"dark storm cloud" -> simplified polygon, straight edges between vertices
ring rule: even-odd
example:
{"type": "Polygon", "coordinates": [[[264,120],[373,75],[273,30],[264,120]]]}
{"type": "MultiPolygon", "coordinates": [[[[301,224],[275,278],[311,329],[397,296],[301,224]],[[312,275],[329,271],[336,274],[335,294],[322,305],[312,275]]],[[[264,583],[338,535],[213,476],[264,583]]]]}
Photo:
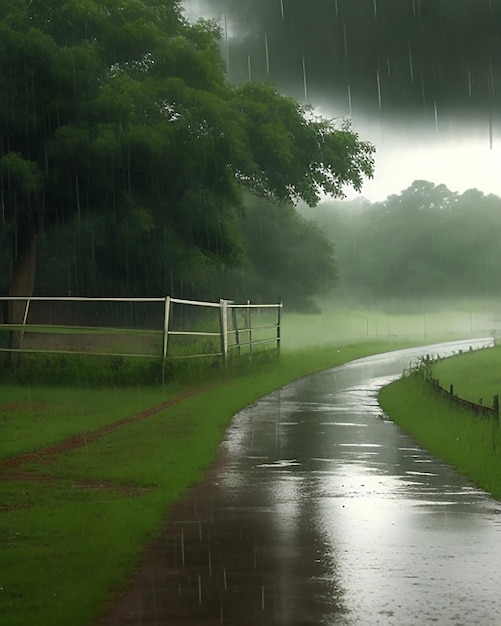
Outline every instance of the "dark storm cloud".
{"type": "Polygon", "coordinates": [[[352,100],[353,106],[390,111],[397,109],[402,113],[425,109],[432,115],[437,110],[462,108],[465,112],[493,109],[498,105],[501,91],[501,0],[206,0],[198,4],[212,9],[214,15],[226,16],[229,36],[228,41],[229,78],[236,83],[251,79],[273,82],[283,91],[299,99],[324,104],[352,100]]]}
{"type": "Polygon", "coordinates": [[[349,117],[356,132],[376,145],[376,177],[364,185],[363,193],[372,199],[380,199],[405,189],[416,177],[446,184],[453,190],[464,190],[472,186],[501,196],[501,0],[183,0],[193,19],[202,16],[218,19],[223,34],[222,53],[228,64],[228,78],[236,84],[250,79],[274,83],[281,93],[312,104],[326,117],[349,117]]]}

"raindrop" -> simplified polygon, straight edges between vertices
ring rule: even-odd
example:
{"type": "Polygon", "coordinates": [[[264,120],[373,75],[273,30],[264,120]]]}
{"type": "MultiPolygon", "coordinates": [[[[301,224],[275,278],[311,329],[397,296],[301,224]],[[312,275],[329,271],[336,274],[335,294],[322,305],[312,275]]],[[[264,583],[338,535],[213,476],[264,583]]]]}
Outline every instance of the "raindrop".
{"type": "Polygon", "coordinates": [[[468,68],[468,73],[467,71],[468,77],[468,88],[469,98],[473,97],[472,96],[472,77],[470,68],[468,68]]]}
{"type": "Polygon", "coordinates": [[[265,49],[266,67],[267,75],[269,75],[270,71],[269,55],[268,40],[266,32],[265,35],[265,49]]]}
{"type": "Polygon", "coordinates": [[[307,102],[308,100],[307,82],[306,69],[305,59],[304,52],[302,54],[302,64],[303,76],[304,96],[304,101],[307,102]]]}
{"type": "Polygon", "coordinates": [[[202,575],[198,574],[198,581],[199,599],[199,603],[201,606],[202,602],[202,589],[201,576],[202,575]]]}
{"type": "Polygon", "coordinates": [[[490,55],[489,56],[489,67],[490,87],[490,92],[493,97],[495,94],[495,90],[494,75],[493,70],[492,59],[490,55]]]}
{"type": "Polygon", "coordinates": [[[377,81],[378,101],[380,111],[382,107],[381,87],[379,69],[377,69],[376,77],[377,81]]]}
{"type": "Polygon", "coordinates": [[[412,51],[411,42],[409,39],[408,43],[409,63],[409,64],[411,83],[414,84],[414,68],[412,51]]]}
{"type": "Polygon", "coordinates": [[[348,104],[350,118],[352,115],[352,102],[351,87],[348,83],[348,88],[347,86],[348,92],[348,104]]]}
{"type": "Polygon", "coordinates": [[[227,578],[226,569],[223,569],[223,581],[224,589],[227,590],[227,578]]]}
{"type": "Polygon", "coordinates": [[[374,10],[374,17],[376,21],[378,19],[377,4],[377,0],[373,0],[374,10]]]}
{"type": "Polygon", "coordinates": [[[209,550],[208,554],[208,558],[209,570],[210,577],[212,577],[213,574],[212,565],[211,551],[209,550]]]}
{"type": "Polygon", "coordinates": [[[426,106],[426,94],[423,76],[421,75],[420,81],[421,87],[421,91],[423,103],[424,106],[426,106]]]}
{"type": "Polygon", "coordinates": [[[343,34],[344,44],[345,58],[348,59],[348,46],[347,37],[346,24],[344,20],[343,21],[343,34]]]}
{"type": "Polygon", "coordinates": [[[281,15],[283,21],[284,19],[284,5],[283,0],[280,0],[281,10],[281,15]]]}
{"type": "Polygon", "coordinates": [[[181,532],[181,548],[182,564],[184,568],[185,562],[185,557],[184,538],[184,529],[182,529],[181,532]]]}
{"type": "Polygon", "coordinates": [[[335,10],[336,16],[340,16],[339,15],[338,0],[335,0],[335,10]]]}
{"type": "Polygon", "coordinates": [[[264,586],[262,586],[261,589],[261,606],[263,612],[265,607],[264,590],[264,586]]]}
{"type": "Polygon", "coordinates": [[[489,140],[490,150],[494,149],[493,148],[493,126],[492,111],[489,111],[489,140]]]}
{"type": "Polygon", "coordinates": [[[249,56],[248,54],[248,60],[247,58],[248,64],[248,80],[251,81],[252,79],[251,59],[251,58],[250,54],[249,56]]]}
{"type": "Polygon", "coordinates": [[[226,64],[226,68],[227,74],[229,71],[229,44],[228,33],[227,14],[227,10],[225,6],[224,11],[224,21],[225,43],[225,48],[226,64]]]}
{"type": "Polygon", "coordinates": [[[391,72],[390,59],[388,55],[386,61],[387,68],[387,72],[388,76],[391,76],[391,72]]]}
{"type": "Polygon", "coordinates": [[[435,130],[437,134],[439,129],[438,120],[438,108],[436,102],[434,102],[434,110],[435,126],[435,130]]]}

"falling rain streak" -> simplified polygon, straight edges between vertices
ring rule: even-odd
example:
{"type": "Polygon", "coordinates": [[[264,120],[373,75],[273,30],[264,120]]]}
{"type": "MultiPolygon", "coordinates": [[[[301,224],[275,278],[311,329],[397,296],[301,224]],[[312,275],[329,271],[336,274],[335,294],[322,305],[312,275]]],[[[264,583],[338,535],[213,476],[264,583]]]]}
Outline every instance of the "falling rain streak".
{"type": "Polygon", "coordinates": [[[409,65],[411,83],[414,84],[414,67],[412,49],[411,42],[409,39],[408,44],[409,65]]]}
{"type": "Polygon", "coordinates": [[[266,68],[266,72],[268,76],[270,74],[270,70],[269,51],[267,34],[265,32],[265,50],[266,68]]]}
{"type": "Polygon", "coordinates": [[[306,66],[304,52],[302,55],[302,64],[303,76],[304,96],[304,102],[308,102],[307,78],[306,71],[306,66]]]}
{"type": "Polygon", "coordinates": [[[490,87],[490,92],[491,96],[494,96],[495,94],[494,72],[493,69],[492,58],[489,54],[489,67],[490,87]]]}
{"type": "MultiPolygon", "coordinates": [[[[225,6],[222,48],[228,70],[228,78],[237,84],[252,80],[274,83],[279,92],[319,108],[329,117],[338,118],[349,114],[356,132],[376,145],[376,176],[381,177],[382,168],[378,165],[391,144],[394,158],[396,142],[404,143],[407,149],[414,147],[423,161],[421,144],[438,133],[440,139],[429,146],[430,152],[457,141],[482,143],[484,150],[495,147],[501,92],[496,83],[501,70],[501,53],[499,33],[496,26],[501,18],[501,0],[441,0],[424,4],[419,0],[399,0],[394,2],[339,0],[319,0],[313,5],[301,1],[273,0],[184,0],[200,6],[225,6]],[[378,113],[379,127],[376,133],[373,121],[378,113]],[[385,149],[379,142],[384,133],[385,149]],[[271,3],[272,11],[264,9],[271,3]]],[[[450,179],[454,177],[466,184],[457,167],[452,166],[453,159],[442,159],[436,171],[436,181],[451,184],[450,179]],[[447,178],[440,180],[442,169],[447,170],[447,178]]],[[[388,184],[400,184],[387,167],[388,184]]],[[[412,170],[408,168],[406,184],[412,183],[412,170]]],[[[415,171],[416,178],[431,176],[415,171]]],[[[482,181],[494,180],[483,172],[482,181]]],[[[475,167],[469,167],[472,178],[475,174],[475,167]]]]}
{"type": "Polygon", "coordinates": [[[379,70],[378,68],[376,76],[377,80],[377,84],[378,102],[379,108],[381,111],[382,105],[381,88],[380,75],[379,70]]]}
{"type": "Polygon", "coordinates": [[[224,12],[224,31],[225,47],[226,69],[228,75],[229,73],[230,68],[229,65],[229,49],[228,30],[228,26],[227,9],[225,5],[224,12]]]}
{"type": "Polygon", "coordinates": [[[348,45],[347,34],[346,23],[343,19],[343,35],[344,47],[345,59],[348,59],[348,45]]]}

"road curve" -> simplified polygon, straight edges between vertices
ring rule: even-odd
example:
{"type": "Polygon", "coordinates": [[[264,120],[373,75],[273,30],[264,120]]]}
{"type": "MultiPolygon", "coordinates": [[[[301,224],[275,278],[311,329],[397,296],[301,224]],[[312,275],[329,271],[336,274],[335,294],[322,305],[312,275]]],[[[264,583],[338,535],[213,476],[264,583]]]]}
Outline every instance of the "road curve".
{"type": "Polygon", "coordinates": [[[111,608],[99,626],[171,624],[178,625],[348,625],[501,624],[501,505],[483,492],[472,487],[465,478],[421,448],[385,416],[376,402],[377,392],[423,354],[444,355],[488,344],[490,340],[469,340],[367,357],[301,380],[278,390],[236,415],[222,443],[218,460],[203,483],[190,490],[172,509],[158,541],[151,547],[130,588],[111,608]]]}

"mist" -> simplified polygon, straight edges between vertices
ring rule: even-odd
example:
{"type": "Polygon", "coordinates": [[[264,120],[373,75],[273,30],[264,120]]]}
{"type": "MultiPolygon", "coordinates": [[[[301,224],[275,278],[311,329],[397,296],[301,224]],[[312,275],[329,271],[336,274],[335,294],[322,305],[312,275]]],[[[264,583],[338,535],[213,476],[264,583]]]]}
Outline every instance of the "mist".
{"type": "MultiPolygon", "coordinates": [[[[501,195],[501,133],[500,101],[501,35],[497,26],[501,20],[501,0],[316,0],[312,3],[293,0],[184,0],[185,14],[190,21],[202,17],[217,20],[222,32],[221,52],[226,63],[228,79],[237,84],[251,79],[275,84],[280,92],[313,107],[327,118],[350,119],[353,129],[376,146],[375,177],[364,185],[361,193],[374,202],[401,191],[418,178],[446,184],[451,190],[462,192],[470,188],[501,195]]],[[[353,198],[356,193],[347,188],[347,196],[353,198]]]]}

